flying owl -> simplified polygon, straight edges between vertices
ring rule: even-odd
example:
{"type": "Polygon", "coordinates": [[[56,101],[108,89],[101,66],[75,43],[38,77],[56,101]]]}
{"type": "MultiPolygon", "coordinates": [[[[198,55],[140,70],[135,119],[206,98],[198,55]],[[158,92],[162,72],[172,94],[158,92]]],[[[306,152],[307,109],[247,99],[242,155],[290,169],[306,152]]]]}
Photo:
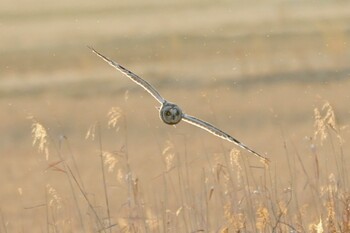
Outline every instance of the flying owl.
{"type": "Polygon", "coordinates": [[[179,106],[164,99],[154,87],[148,82],[116,62],[101,54],[91,47],[89,47],[92,51],[110,65],[124,74],[133,81],[144,89],[156,99],[161,105],[159,112],[161,120],[165,123],[171,125],[176,125],[182,120],[205,130],[211,133],[216,136],[226,140],[234,143],[240,147],[248,151],[264,161],[268,162],[269,160],[263,156],[248,147],[239,141],[228,134],[209,123],[195,117],[189,115],[183,112],[179,106]]]}

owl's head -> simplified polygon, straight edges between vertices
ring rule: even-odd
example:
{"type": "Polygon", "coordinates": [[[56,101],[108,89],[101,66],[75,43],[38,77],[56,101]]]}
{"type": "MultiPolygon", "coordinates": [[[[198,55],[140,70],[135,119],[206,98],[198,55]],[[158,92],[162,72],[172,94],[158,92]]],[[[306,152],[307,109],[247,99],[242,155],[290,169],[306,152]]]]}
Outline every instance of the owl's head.
{"type": "Polygon", "coordinates": [[[172,103],[167,102],[163,104],[160,110],[160,117],[164,123],[172,125],[176,124],[180,122],[182,118],[182,111],[176,104],[172,104],[172,103]]]}

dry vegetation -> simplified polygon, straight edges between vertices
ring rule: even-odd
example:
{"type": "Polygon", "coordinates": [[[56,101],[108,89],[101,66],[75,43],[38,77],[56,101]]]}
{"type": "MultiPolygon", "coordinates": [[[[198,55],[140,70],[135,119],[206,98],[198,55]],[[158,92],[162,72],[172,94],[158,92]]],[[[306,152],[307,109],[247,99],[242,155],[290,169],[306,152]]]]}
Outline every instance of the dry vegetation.
{"type": "Polygon", "coordinates": [[[90,2],[61,0],[48,4],[43,0],[30,1],[1,1],[0,6],[0,25],[2,33],[0,40],[0,139],[0,232],[305,232],[350,232],[349,148],[350,54],[350,5],[347,1],[293,2],[217,1],[178,1],[170,3],[157,0],[125,2],[110,1],[90,2]],[[201,130],[186,124],[170,127],[162,124],[154,107],[155,102],[149,95],[93,55],[85,46],[90,45],[149,80],[167,98],[177,103],[187,112],[213,123],[270,158],[271,162],[267,167],[248,153],[201,130]]]}

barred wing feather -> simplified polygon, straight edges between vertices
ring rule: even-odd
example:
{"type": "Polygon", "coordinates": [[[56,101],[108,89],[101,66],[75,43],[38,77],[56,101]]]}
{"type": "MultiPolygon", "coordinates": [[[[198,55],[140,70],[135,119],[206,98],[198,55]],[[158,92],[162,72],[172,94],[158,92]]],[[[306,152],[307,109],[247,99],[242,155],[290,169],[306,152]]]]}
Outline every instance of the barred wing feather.
{"type": "Polygon", "coordinates": [[[152,95],[156,100],[162,104],[166,101],[165,100],[153,86],[149,83],[121,65],[112,60],[98,52],[93,48],[91,47],[87,47],[89,48],[97,55],[105,61],[110,65],[121,72],[128,77],[137,84],[139,85],[152,95]]]}
{"type": "Polygon", "coordinates": [[[183,114],[183,116],[182,120],[205,130],[221,138],[234,143],[240,147],[248,151],[266,162],[270,161],[269,160],[263,156],[256,152],[251,149],[228,134],[209,123],[192,116],[185,114],[183,114]]]}

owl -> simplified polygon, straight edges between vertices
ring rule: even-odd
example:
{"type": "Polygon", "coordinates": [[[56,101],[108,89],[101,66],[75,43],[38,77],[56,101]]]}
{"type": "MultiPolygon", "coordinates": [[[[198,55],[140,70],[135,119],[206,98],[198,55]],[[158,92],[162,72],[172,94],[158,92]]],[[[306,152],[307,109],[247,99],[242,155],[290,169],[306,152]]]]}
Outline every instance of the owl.
{"type": "Polygon", "coordinates": [[[159,113],[161,120],[165,123],[169,125],[175,125],[182,121],[186,122],[193,125],[203,129],[211,133],[216,136],[231,142],[244,149],[266,162],[270,161],[265,157],[251,149],[233,137],[211,124],[207,122],[185,113],[182,110],[179,106],[164,99],[154,87],[148,82],[116,62],[101,54],[91,47],[87,47],[94,53],[101,58],[110,65],[121,72],[133,81],[144,89],[158,101],[161,105],[159,109],[159,113]]]}

